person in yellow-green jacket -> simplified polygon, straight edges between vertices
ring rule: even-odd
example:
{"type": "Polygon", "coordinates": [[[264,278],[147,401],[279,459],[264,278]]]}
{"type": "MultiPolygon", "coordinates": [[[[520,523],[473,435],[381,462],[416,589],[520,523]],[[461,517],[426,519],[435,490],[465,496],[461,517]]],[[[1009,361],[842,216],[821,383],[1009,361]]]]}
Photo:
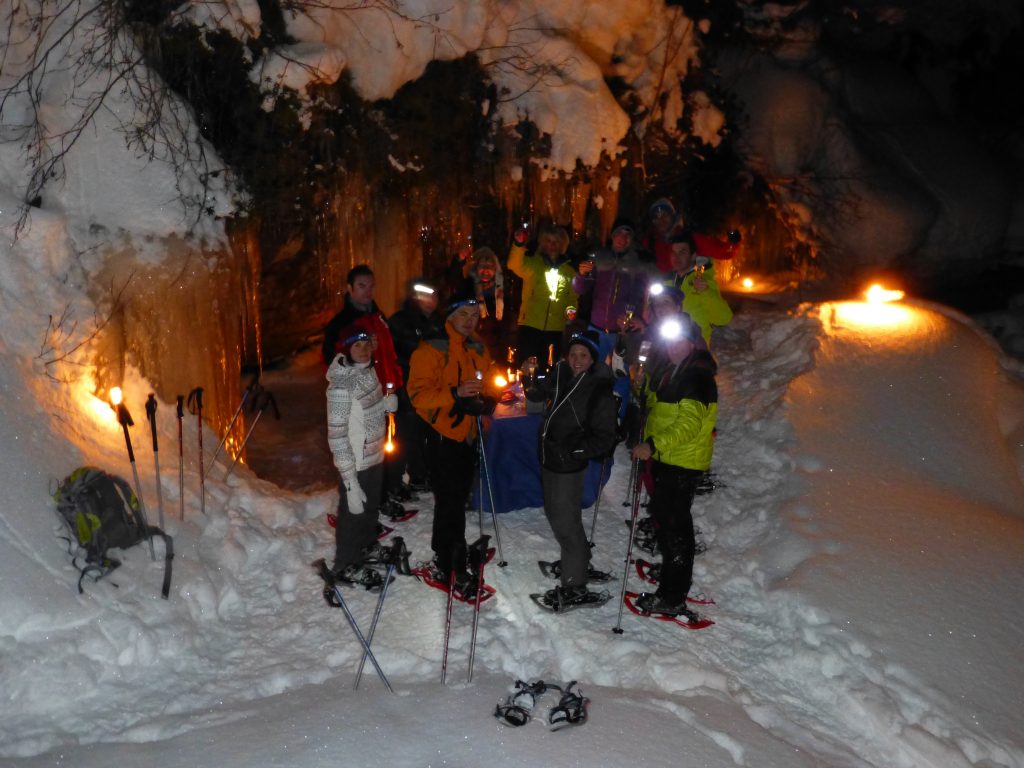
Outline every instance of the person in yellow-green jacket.
{"type": "Polygon", "coordinates": [[[699,254],[693,236],[685,232],[671,236],[671,261],[674,272],[664,283],[679,289],[684,295],[682,308],[700,327],[702,338],[709,348],[713,326],[726,326],[732,321],[733,311],[721,295],[716,279],[713,261],[706,256],[699,254]]]}
{"type": "Polygon", "coordinates": [[[642,441],[632,449],[632,458],[639,461],[651,460],[653,485],[648,510],[652,517],[662,562],[657,592],[640,594],[634,605],[642,612],[674,616],[693,624],[700,618],[687,607],[686,601],[692,582],[695,539],[691,509],[697,486],[712,460],[718,405],[715,362],[710,353],[698,346],[699,327],[684,314],[663,321],[659,326],[660,343],[656,361],[652,360],[645,382],[646,421],[642,441]]]}
{"type": "Polygon", "coordinates": [[[577,304],[578,294],[572,283],[577,274],[567,255],[569,236],[563,227],[547,225],[540,229],[537,251],[527,254],[528,231],[524,226],[514,233],[507,265],[509,270],[521,278],[523,284],[521,303],[518,318],[516,364],[534,355],[543,368],[560,359],[563,333],[566,325],[568,308],[577,304]]]}

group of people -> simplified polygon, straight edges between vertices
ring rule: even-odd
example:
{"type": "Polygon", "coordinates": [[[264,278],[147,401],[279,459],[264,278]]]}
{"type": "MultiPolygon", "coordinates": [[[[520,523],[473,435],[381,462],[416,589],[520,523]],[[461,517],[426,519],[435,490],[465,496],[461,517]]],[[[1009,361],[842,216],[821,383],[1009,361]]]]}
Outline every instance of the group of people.
{"type": "Polygon", "coordinates": [[[590,549],[582,523],[583,476],[590,460],[608,458],[627,431],[629,412],[640,414],[627,441],[634,461],[649,466],[651,513],[663,561],[658,589],[636,600],[640,611],[686,617],[695,541],[690,506],[701,478],[710,465],[717,411],[714,359],[709,350],[712,327],[729,323],[733,313],[720,294],[714,274],[714,258],[730,257],[737,244],[687,232],[668,200],[658,200],[650,209],[651,228],[642,243],[629,220],[616,220],[608,245],[574,261],[567,256],[570,240],[564,227],[542,227],[531,250],[529,227],[517,229],[505,264],[489,247],[461,255],[453,267],[456,287],[441,313],[440,285],[426,280],[412,280],[404,307],[387,320],[373,301],[373,273],[364,264],[350,271],[343,310],[325,327],[323,355],[327,367],[328,439],[340,477],[334,574],[338,580],[373,588],[380,584],[381,547],[376,543],[379,511],[412,490],[432,489],[435,501],[431,542],[434,576],[467,600],[473,597],[479,584],[469,565],[465,532],[466,507],[476,468],[480,431],[500,392],[492,391],[495,364],[504,369],[506,348],[516,365],[536,365],[544,375],[531,378],[526,397],[545,404],[538,445],[545,513],[560,549],[559,584],[543,596],[553,612],[601,602],[589,589],[590,549]],[[517,328],[510,334],[505,317],[506,269],[522,281],[517,328]],[[389,412],[394,413],[401,451],[393,456],[383,452],[389,412]]]}

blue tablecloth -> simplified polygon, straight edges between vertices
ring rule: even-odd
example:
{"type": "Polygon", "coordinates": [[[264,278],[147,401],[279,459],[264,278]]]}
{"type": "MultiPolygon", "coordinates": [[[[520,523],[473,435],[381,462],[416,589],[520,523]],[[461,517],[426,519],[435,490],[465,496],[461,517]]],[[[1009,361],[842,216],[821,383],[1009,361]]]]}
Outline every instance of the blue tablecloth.
{"type": "MultiPolygon", "coordinates": [[[[484,444],[487,466],[491,475],[490,490],[493,495],[496,512],[503,513],[519,509],[544,507],[541,483],[541,469],[538,456],[538,436],[542,421],[541,415],[525,413],[511,406],[499,405],[486,435],[484,444]]],[[[591,461],[586,471],[582,504],[584,508],[591,506],[598,498],[599,484],[608,480],[613,460],[609,457],[603,470],[600,462],[591,461]]],[[[480,485],[479,479],[474,485],[472,503],[474,509],[478,508],[480,485]]],[[[488,496],[487,479],[484,474],[484,511],[489,513],[491,508],[488,496]]]]}

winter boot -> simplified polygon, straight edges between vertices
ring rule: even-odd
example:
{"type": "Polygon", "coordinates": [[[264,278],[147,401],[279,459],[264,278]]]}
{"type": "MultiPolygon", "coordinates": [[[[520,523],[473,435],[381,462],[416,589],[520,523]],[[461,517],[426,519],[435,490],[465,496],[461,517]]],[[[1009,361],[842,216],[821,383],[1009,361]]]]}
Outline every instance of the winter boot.
{"type": "Polygon", "coordinates": [[[700,615],[688,608],[685,599],[678,602],[671,602],[656,593],[643,593],[637,597],[634,604],[639,611],[646,614],[659,614],[678,618],[690,623],[698,623],[701,619],[700,615]]]}
{"type": "Polygon", "coordinates": [[[333,571],[333,576],[336,583],[352,587],[360,586],[370,591],[378,591],[383,587],[384,581],[382,575],[377,571],[360,563],[356,563],[333,571]]]}
{"type": "Polygon", "coordinates": [[[546,592],[542,598],[542,603],[551,611],[557,613],[564,613],[582,607],[596,607],[605,603],[610,599],[610,595],[607,591],[597,592],[589,591],[584,584],[580,586],[559,586],[546,592]]]}

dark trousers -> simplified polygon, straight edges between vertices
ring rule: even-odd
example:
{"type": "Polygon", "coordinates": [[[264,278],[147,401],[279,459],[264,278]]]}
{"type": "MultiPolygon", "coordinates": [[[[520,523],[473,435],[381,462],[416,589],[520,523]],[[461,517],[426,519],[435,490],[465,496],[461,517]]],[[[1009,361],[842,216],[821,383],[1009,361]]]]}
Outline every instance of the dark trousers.
{"type": "Polygon", "coordinates": [[[553,362],[557,362],[561,358],[562,339],[563,335],[562,331],[544,331],[529,326],[519,325],[517,339],[517,367],[521,367],[522,363],[530,356],[536,356],[540,369],[546,369],[549,355],[549,346],[553,346],[553,362]]]}
{"type": "Polygon", "coordinates": [[[475,445],[450,439],[441,435],[424,422],[426,457],[429,478],[435,501],[431,545],[441,572],[448,575],[454,566],[457,572],[466,568],[466,506],[474,478],[477,456],[477,450],[475,445]]]}
{"type": "Polygon", "coordinates": [[[426,477],[427,473],[424,455],[423,435],[421,427],[423,423],[413,409],[403,389],[398,394],[400,404],[395,416],[395,449],[393,453],[385,456],[385,487],[389,493],[394,493],[402,486],[404,473],[408,473],[411,482],[420,482],[426,477]]]}
{"type": "Polygon", "coordinates": [[[352,564],[361,562],[364,550],[376,540],[380,503],[383,487],[383,464],[378,464],[357,472],[357,480],[366,496],[362,514],[356,515],[349,513],[346,493],[343,481],[339,483],[339,497],[335,535],[336,550],[334,567],[336,571],[352,564]]]}
{"type": "Polygon", "coordinates": [[[691,508],[697,486],[704,472],[687,469],[652,461],[653,488],[648,509],[654,520],[656,535],[662,558],[662,562],[658,593],[666,601],[675,604],[683,602],[688,595],[692,582],[693,563],[695,551],[695,540],[691,508]]]}
{"type": "Polygon", "coordinates": [[[558,473],[542,468],[542,483],[544,499],[544,511],[560,549],[561,585],[566,586],[582,586],[587,584],[587,572],[590,560],[590,549],[582,521],[582,498],[585,470],[572,473],[558,473]]]}

